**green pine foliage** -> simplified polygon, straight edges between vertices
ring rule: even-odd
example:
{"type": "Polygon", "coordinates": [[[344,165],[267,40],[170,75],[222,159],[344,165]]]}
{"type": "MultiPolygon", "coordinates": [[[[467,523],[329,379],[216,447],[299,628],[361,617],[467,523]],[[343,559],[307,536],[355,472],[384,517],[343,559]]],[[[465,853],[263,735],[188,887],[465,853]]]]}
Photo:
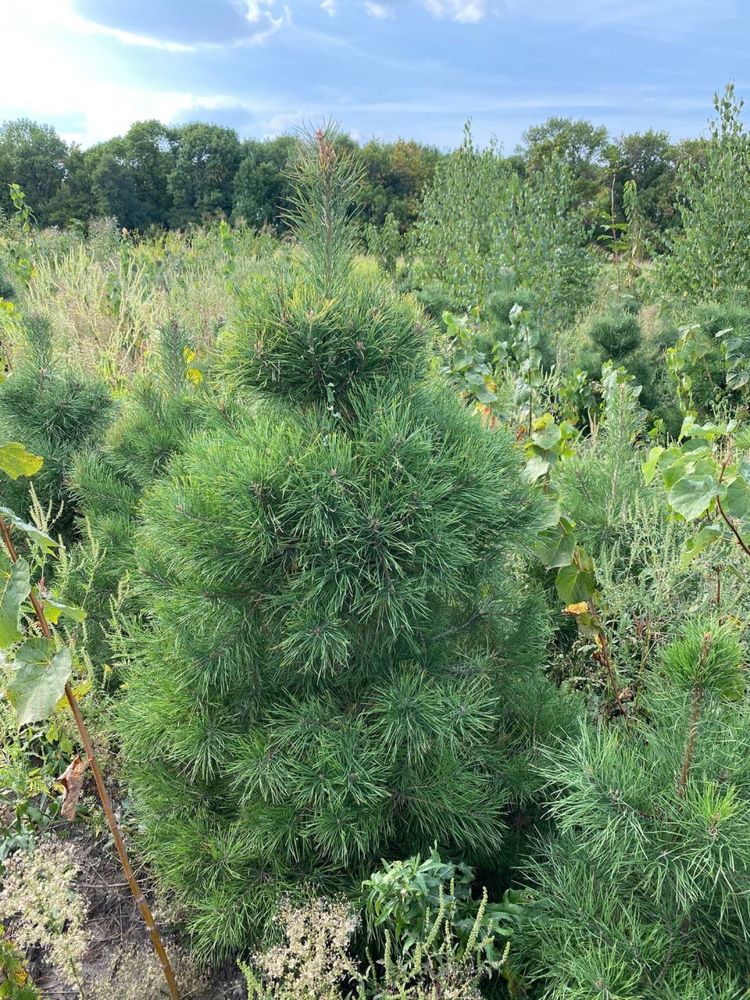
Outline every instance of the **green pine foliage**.
{"type": "Polygon", "coordinates": [[[524,943],[529,975],[538,982],[540,996],[549,1000],[585,1000],[616,997],[620,1000],[672,1000],[680,997],[738,999],[750,981],[747,936],[750,913],[750,705],[745,694],[744,659],[735,624],[694,621],[662,652],[639,704],[639,715],[624,723],[582,727],[579,738],[549,752],[542,770],[553,796],[551,812],[558,831],[528,871],[539,898],[539,912],[524,943]]]}
{"type": "MultiPolygon", "coordinates": [[[[12,371],[0,385],[0,439],[21,442],[31,451],[45,459],[41,471],[34,477],[33,487],[43,508],[50,512],[53,530],[68,539],[75,536],[76,506],[68,478],[77,452],[95,443],[105,431],[113,413],[112,401],[105,382],[95,377],[78,373],[55,358],[48,324],[43,318],[31,317],[25,323],[25,341],[20,350],[18,360],[12,371]]],[[[28,516],[32,501],[28,479],[10,480],[4,477],[0,498],[0,504],[11,508],[22,516],[28,516]]]]}
{"type": "Polygon", "coordinates": [[[71,486],[81,513],[81,533],[86,543],[77,560],[78,570],[70,580],[71,598],[88,612],[85,628],[88,650],[96,664],[111,662],[113,652],[107,637],[115,612],[134,611],[139,605],[129,582],[135,568],[133,543],[140,499],[150,484],[166,472],[171,457],[182,450],[193,433],[203,427],[231,423],[235,415],[232,405],[216,396],[198,368],[192,367],[192,354],[184,330],[172,321],[162,329],[147,371],[135,380],[119,409],[118,414],[98,447],[79,453],[71,472],[71,486]]]}
{"type": "Polygon", "coordinates": [[[385,856],[402,856],[438,843],[445,852],[490,865],[504,834],[513,753],[522,741],[506,702],[525,676],[535,679],[546,633],[544,610],[519,573],[525,539],[540,515],[507,432],[489,430],[442,385],[428,381],[426,320],[412,300],[399,297],[375,274],[353,271],[353,245],[347,209],[357,173],[327,130],[307,146],[298,168],[300,254],[295,265],[253,285],[224,344],[225,364],[236,385],[256,392],[259,401],[242,427],[215,429],[195,436],[164,478],[146,493],[138,542],[138,574],[154,627],[135,635],[120,728],[144,842],[158,876],[180,901],[199,952],[214,958],[243,947],[267,926],[280,893],[353,886],[385,856]]]}
{"type": "Polygon", "coordinates": [[[624,310],[611,310],[606,313],[595,317],[589,325],[588,333],[594,345],[602,351],[605,360],[620,361],[636,349],[641,342],[641,331],[638,317],[624,310]]]}

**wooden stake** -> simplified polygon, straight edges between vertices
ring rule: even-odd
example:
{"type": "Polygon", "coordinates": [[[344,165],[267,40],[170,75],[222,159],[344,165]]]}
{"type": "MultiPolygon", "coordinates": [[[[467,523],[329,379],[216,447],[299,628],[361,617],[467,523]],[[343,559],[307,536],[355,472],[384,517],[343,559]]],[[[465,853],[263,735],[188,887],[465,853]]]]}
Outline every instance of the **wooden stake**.
{"type": "MultiPolygon", "coordinates": [[[[129,860],[127,852],[87,727],[81,713],[77,699],[69,682],[65,686],[65,694],[77,726],[94,778],[97,790],[127,882],[147,928],[166,980],[171,1000],[180,1000],[175,976],[148,903],[138,882],[129,860]]],[[[41,603],[32,589],[30,599],[41,631],[45,638],[52,640],[52,634],[41,603]]],[[[16,563],[18,556],[12,541],[9,528],[4,519],[0,516],[0,531],[11,561],[16,563]]]]}

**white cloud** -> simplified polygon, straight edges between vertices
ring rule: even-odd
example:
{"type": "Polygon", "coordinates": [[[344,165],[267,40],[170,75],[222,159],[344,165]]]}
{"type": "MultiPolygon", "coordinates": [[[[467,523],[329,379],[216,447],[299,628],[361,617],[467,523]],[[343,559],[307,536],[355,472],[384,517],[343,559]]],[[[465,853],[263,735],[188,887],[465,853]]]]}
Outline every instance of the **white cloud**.
{"type": "MultiPolygon", "coordinates": [[[[108,26],[81,16],[73,8],[73,0],[38,0],[37,11],[42,12],[50,24],[57,23],[59,27],[84,35],[107,37],[128,45],[157,49],[166,52],[185,53],[224,48],[222,44],[199,42],[186,43],[128,31],[108,26]]],[[[275,34],[292,19],[290,8],[284,5],[275,17],[274,12],[277,0],[243,0],[241,9],[247,21],[258,29],[251,34],[227,43],[226,47],[242,47],[261,44],[275,34]]]]}
{"type": "MultiPolygon", "coordinates": [[[[70,121],[70,126],[59,129],[64,138],[87,146],[126,131],[134,121],[155,118],[166,123],[226,109],[245,111],[249,120],[259,123],[259,128],[289,106],[274,96],[219,93],[193,93],[188,90],[151,88],[147,83],[133,83],[126,52],[118,59],[110,46],[102,47],[99,36],[105,34],[120,42],[116,35],[82,26],[80,19],[71,16],[67,0],[38,0],[32,5],[18,5],[3,14],[3,57],[0,61],[0,120],[24,115],[41,122],[70,121]]],[[[260,22],[258,31],[242,42],[247,44],[269,29],[260,22]]],[[[127,38],[125,44],[143,44],[127,38]]],[[[288,17],[283,9],[279,16],[288,17]]]]}
{"type": "Polygon", "coordinates": [[[384,4],[378,3],[371,0],[366,0],[364,5],[367,14],[371,17],[382,20],[395,17],[394,11],[389,7],[384,4]]]}
{"type": "Polygon", "coordinates": [[[337,12],[337,4],[336,0],[323,0],[320,4],[320,9],[326,12],[330,16],[335,16],[337,12]]]}
{"type": "Polygon", "coordinates": [[[264,19],[271,16],[271,10],[275,5],[276,0],[244,0],[244,13],[247,20],[252,24],[260,23],[264,19]]]}
{"type": "Polygon", "coordinates": [[[173,52],[195,52],[195,45],[128,31],[108,26],[88,19],[80,15],[73,9],[71,0],[42,0],[36,5],[36,13],[41,13],[46,17],[49,24],[84,35],[99,36],[112,38],[125,44],[173,52]]]}
{"type": "Polygon", "coordinates": [[[466,24],[478,23],[493,13],[493,5],[486,0],[424,0],[425,7],[434,16],[441,19],[449,19],[466,24]]]}
{"type": "MultiPolygon", "coordinates": [[[[280,14],[276,18],[269,12],[265,13],[260,23],[266,26],[248,36],[243,37],[229,43],[228,47],[239,48],[262,44],[278,32],[286,24],[290,23],[292,18],[291,9],[285,4],[280,14]]],[[[222,48],[226,46],[207,44],[201,48],[211,49],[222,48]]]]}

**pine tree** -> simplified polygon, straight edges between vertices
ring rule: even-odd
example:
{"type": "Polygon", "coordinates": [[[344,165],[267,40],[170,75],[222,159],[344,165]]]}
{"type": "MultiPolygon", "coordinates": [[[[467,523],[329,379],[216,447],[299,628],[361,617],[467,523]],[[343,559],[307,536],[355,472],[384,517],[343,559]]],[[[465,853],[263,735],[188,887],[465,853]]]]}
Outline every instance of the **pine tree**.
{"type": "Polygon", "coordinates": [[[690,623],[666,649],[650,678],[650,690],[640,707],[641,722],[583,727],[579,738],[549,756],[543,773],[555,794],[551,809],[559,833],[529,869],[540,900],[539,913],[524,944],[531,976],[542,984],[540,996],[552,1000],[676,1000],[680,998],[739,1000],[750,981],[747,935],[750,918],[750,709],[745,693],[744,656],[735,625],[701,621],[690,623]]]}
{"type": "MultiPolygon", "coordinates": [[[[25,339],[20,348],[18,364],[0,385],[0,440],[21,442],[30,451],[43,457],[44,465],[33,481],[34,489],[43,508],[50,512],[53,531],[68,539],[75,535],[75,502],[69,487],[68,476],[76,453],[95,442],[104,432],[113,414],[112,401],[105,382],[98,378],[76,372],[55,358],[48,322],[40,317],[30,317],[25,324],[25,339]]],[[[22,516],[28,516],[32,503],[28,479],[13,480],[4,477],[0,505],[9,507],[22,516]]]]}
{"type": "Polygon", "coordinates": [[[547,625],[538,597],[521,582],[522,547],[539,516],[538,500],[523,478],[512,441],[504,431],[490,431],[443,386],[428,381],[425,319],[411,299],[400,297],[376,274],[353,271],[354,237],[348,213],[359,178],[355,166],[326,130],[307,145],[297,169],[297,250],[290,265],[257,279],[242,297],[237,319],[222,346],[224,364],[237,389],[251,389],[259,399],[243,426],[198,434],[144,499],[137,553],[143,598],[150,606],[151,626],[135,635],[120,728],[145,844],[157,875],[183,905],[199,951],[214,958],[242,947],[261,932],[282,892],[353,886],[384,856],[403,856],[438,842],[444,851],[489,865],[502,839],[519,715],[506,719],[505,698],[516,698],[521,676],[536,680],[547,625]]]}

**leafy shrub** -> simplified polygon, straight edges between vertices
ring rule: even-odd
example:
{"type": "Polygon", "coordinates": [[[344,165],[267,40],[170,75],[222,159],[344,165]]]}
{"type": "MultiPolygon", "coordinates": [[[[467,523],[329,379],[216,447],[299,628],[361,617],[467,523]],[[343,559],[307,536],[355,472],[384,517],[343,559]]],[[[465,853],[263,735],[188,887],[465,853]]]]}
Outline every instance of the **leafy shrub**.
{"type": "Polygon", "coordinates": [[[476,962],[482,968],[498,968],[505,952],[506,945],[525,917],[530,899],[521,893],[507,890],[501,903],[489,903],[485,889],[481,900],[473,899],[474,870],[466,865],[443,861],[434,848],[429,857],[423,860],[420,856],[390,863],[384,862],[381,870],[373,874],[362,886],[365,919],[370,932],[396,944],[404,954],[428,946],[436,922],[444,925],[442,935],[449,934],[454,941],[452,957],[459,961],[476,962]]]}
{"type": "Polygon", "coordinates": [[[471,858],[491,859],[503,834],[506,757],[502,749],[504,679],[535,669],[546,628],[537,597],[515,578],[518,547],[538,519],[538,508],[507,433],[490,431],[445,388],[417,378],[425,353],[423,321],[415,307],[372,278],[353,273],[347,248],[347,175],[326,136],[320,136],[303,166],[309,200],[302,210],[305,241],[299,270],[272,278],[243,309],[227,343],[235,379],[265,396],[245,428],[198,435],[145,497],[138,551],[139,577],[155,628],[131,643],[136,658],[128,677],[121,729],[148,853],[160,878],[185,906],[199,951],[215,956],[243,947],[269,920],[280,895],[305,883],[353,885],[394,845],[406,853],[436,841],[471,858]],[[320,249],[318,219],[335,240],[320,249]]]}
{"type": "Polygon", "coordinates": [[[670,253],[661,260],[660,277],[667,289],[695,300],[732,297],[738,289],[750,284],[750,263],[746,249],[746,236],[750,222],[750,138],[740,119],[743,103],[735,97],[734,86],[730,84],[722,95],[716,94],[714,100],[716,116],[710,127],[710,137],[705,146],[705,160],[686,159],[678,170],[677,181],[682,225],[669,241],[670,253]]]}
{"type": "Polygon", "coordinates": [[[483,307],[492,293],[506,287],[509,270],[515,275],[516,284],[532,293],[537,308],[533,317],[535,326],[550,333],[571,322],[577,311],[591,300],[596,263],[585,249],[587,233],[576,197],[571,170],[567,164],[554,157],[544,162],[531,176],[522,179],[493,143],[484,149],[477,148],[467,126],[463,145],[438,164],[431,187],[426,191],[420,216],[414,231],[415,252],[414,279],[423,288],[436,281],[444,285],[452,310],[460,313],[483,307]]]}
{"type": "Polygon", "coordinates": [[[703,303],[690,312],[688,324],[680,331],[676,344],[667,351],[668,367],[684,409],[703,418],[714,415],[727,405],[733,408],[747,407],[750,402],[750,309],[739,301],[727,303],[703,303]]]}

